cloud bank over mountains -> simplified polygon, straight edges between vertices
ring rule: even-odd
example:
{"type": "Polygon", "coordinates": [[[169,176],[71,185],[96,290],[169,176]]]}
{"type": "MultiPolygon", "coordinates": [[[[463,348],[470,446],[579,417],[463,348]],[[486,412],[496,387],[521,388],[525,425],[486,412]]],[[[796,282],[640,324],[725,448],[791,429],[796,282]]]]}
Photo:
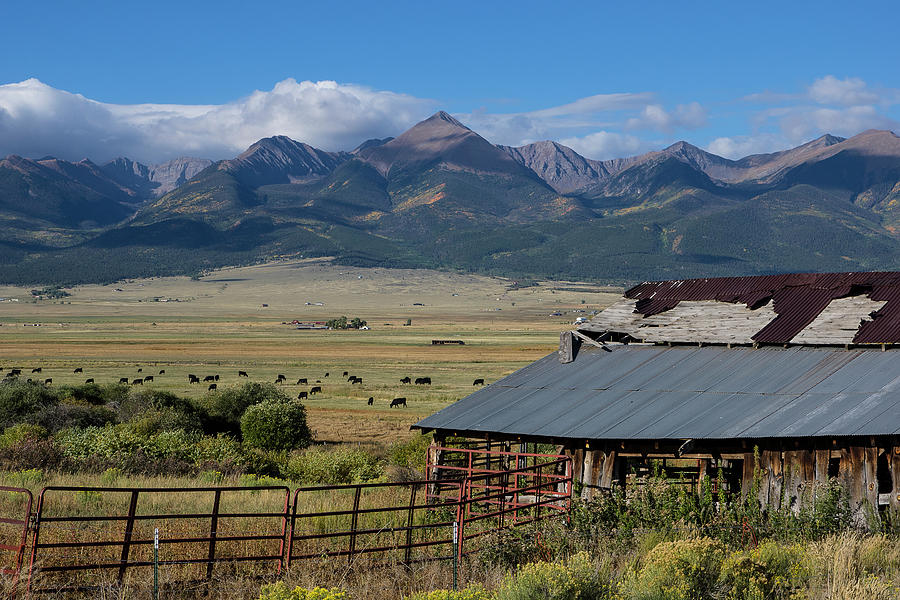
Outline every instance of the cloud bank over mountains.
{"type": "MultiPolygon", "coordinates": [[[[256,91],[243,98],[222,105],[139,104],[123,105],[99,102],[77,94],[54,88],[34,78],[0,86],[0,155],[17,154],[29,157],[52,155],[69,160],[88,158],[100,162],[122,155],[150,164],[186,155],[216,159],[231,158],[262,137],[282,134],[325,150],[349,150],[366,139],[393,136],[442,107],[438,100],[332,81],[279,81],[270,91],[256,91]]],[[[801,93],[762,92],[714,106],[695,101],[670,106],[651,92],[597,94],[552,107],[529,111],[500,113],[478,110],[453,115],[493,143],[516,146],[544,139],[555,140],[594,160],[636,155],[683,138],[714,153],[731,158],[792,147],[825,133],[849,137],[867,128],[898,129],[896,110],[900,104],[900,89],[872,87],[862,80],[828,75],[811,82],[801,93]],[[746,132],[724,137],[714,128],[721,112],[744,119],[746,132]]]]}

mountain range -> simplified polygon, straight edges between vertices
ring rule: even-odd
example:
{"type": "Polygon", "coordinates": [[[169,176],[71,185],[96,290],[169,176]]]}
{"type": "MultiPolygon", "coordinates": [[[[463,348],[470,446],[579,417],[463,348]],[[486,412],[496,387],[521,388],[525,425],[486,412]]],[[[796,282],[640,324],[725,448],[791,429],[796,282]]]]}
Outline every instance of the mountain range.
{"type": "Polygon", "coordinates": [[[464,269],[519,277],[594,278],[614,281],[801,271],[900,269],[900,139],[890,131],[869,130],[848,139],[827,135],[790,150],[729,160],[683,142],[638,156],[604,161],[591,160],[556,142],[543,141],[519,147],[496,146],[445,112],[439,112],[394,138],[367,140],[350,152],[327,152],[281,135],[259,140],[235,158],[216,162],[188,157],[149,167],[123,157],[104,164],[9,156],[0,161],[0,277],[10,283],[73,283],[141,276],[197,273],[215,267],[285,257],[330,255],[352,264],[464,269]]]}

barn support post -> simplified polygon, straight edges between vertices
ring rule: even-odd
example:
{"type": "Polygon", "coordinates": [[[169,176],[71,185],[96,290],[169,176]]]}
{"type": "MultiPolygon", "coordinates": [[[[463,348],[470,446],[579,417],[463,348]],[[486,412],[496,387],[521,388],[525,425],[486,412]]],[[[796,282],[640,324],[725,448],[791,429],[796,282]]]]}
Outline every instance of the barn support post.
{"type": "Polygon", "coordinates": [[[741,482],[741,499],[742,503],[746,501],[747,497],[751,490],[753,485],[754,479],[758,474],[760,468],[759,461],[754,453],[744,453],[743,458],[743,466],[741,482]]]}
{"type": "Polygon", "coordinates": [[[890,507],[895,510],[900,510],[900,446],[895,446],[888,449],[888,462],[892,479],[892,487],[890,503],[890,507]]]}
{"type": "Polygon", "coordinates": [[[868,528],[871,519],[878,519],[877,503],[878,497],[877,470],[877,449],[860,446],[852,446],[847,449],[842,450],[840,471],[841,480],[848,490],[850,498],[850,506],[853,513],[852,519],[855,525],[859,527],[868,528]]]}
{"type": "Polygon", "coordinates": [[[617,463],[617,451],[608,449],[604,455],[599,482],[598,484],[601,489],[611,489],[614,480],[615,466],[617,463]]]}

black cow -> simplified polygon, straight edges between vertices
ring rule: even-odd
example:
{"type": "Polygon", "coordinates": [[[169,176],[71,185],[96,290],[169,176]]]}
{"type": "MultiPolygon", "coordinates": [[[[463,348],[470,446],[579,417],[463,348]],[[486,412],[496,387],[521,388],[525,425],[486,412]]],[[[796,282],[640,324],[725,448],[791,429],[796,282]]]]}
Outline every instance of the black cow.
{"type": "Polygon", "coordinates": [[[137,371],[138,373],[142,373],[142,368],[138,368],[137,371]]]}
{"type": "Polygon", "coordinates": [[[299,399],[297,400],[307,399],[308,397],[308,392],[304,392],[306,391],[299,393],[297,398],[299,399]]]}
{"type": "Polygon", "coordinates": [[[89,378],[85,380],[85,384],[92,384],[94,383],[94,379],[93,378],[89,378]]]}
{"type": "Polygon", "coordinates": [[[308,382],[307,378],[301,378],[297,380],[297,385],[305,384],[309,383],[308,382]]]}
{"type": "Polygon", "coordinates": [[[143,379],[141,378],[135,378],[131,383],[132,386],[137,385],[143,385],[143,379]]]}
{"type": "Polygon", "coordinates": [[[214,379],[217,383],[218,382],[220,377],[217,373],[215,376],[214,374],[214,379]]]}
{"type": "Polygon", "coordinates": [[[347,377],[348,375],[348,371],[343,371],[343,372],[342,376],[347,377]]]}
{"type": "Polygon", "coordinates": [[[390,404],[390,408],[403,406],[404,407],[408,406],[407,405],[407,401],[405,397],[399,397],[393,399],[390,404]]]}
{"type": "Polygon", "coordinates": [[[129,383],[129,379],[126,377],[124,377],[119,379],[119,383],[122,384],[127,384],[129,383]]]}
{"type": "Polygon", "coordinates": [[[374,404],[374,397],[369,397],[367,402],[367,406],[368,404],[370,406],[374,404]]]}
{"type": "Polygon", "coordinates": [[[215,383],[211,383],[208,388],[208,391],[216,390],[217,388],[217,384],[215,383]]]}
{"type": "Polygon", "coordinates": [[[239,369],[238,374],[238,376],[248,378],[249,376],[247,372],[245,371],[240,371],[239,369]]]}
{"type": "Polygon", "coordinates": [[[31,373],[40,373],[42,372],[42,368],[40,367],[36,367],[31,370],[31,373]]]}
{"type": "Polygon", "coordinates": [[[312,395],[322,392],[322,388],[319,386],[314,386],[310,389],[309,394],[312,395]]]}
{"type": "Polygon", "coordinates": [[[329,377],[329,372],[326,372],[324,375],[324,377],[329,377]]]}
{"type": "Polygon", "coordinates": [[[410,384],[412,380],[411,379],[409,376],[403,377],[405,378],[400,379],[400,383],[405,384],[410,384]]]}
{"type": "Polygon", "coordinates": [[[189,374],[189,383],[192,384],[196,383],[200,383],[200,379],[196,375],[190,374],[189,374]]]}
{"type": "Polygon", "coordinates": [[[165,369],[161,369],[158,374],[160,375],[165,374],[165,369]]]}
{"type": "Polygon", "coordinates": [[[321,380],[315,380],[317,381],[314,383],[320,384],[318,383],[322,383],[321,380]]]}
{"type": "Polygon", "coordinates": [[[351,380],[351,384],[357,384],[357,383],[361,384],[363,381],[363,379],[359,377],[354,378],[356,379],[351,380]]]}
{"type": "Polygon", "coordinates": [[[73,373],[77,374],[78,373],[83,373],[83,368],[79,367],[78,367],[74,369],[73,373]]]}
{"type": "Polygon", "coordinates": [[[16,376],[21,375],[22,371],[18,368],[14,368],[10,371],[9,375],[14,376],[16,376]]]}
{"type": "Polygon", "coordinates": [[[414,382],[415,385],[430,385],[431,383],[431,378],[429,377],[419,377],[421,378],[416,378],[414,382]]]}
{"type": "Polygon", "coordinates": [[[208,375],[203,378],[203,382],[210,382],[215,381],[215,377],[212,375],[208,375]]]}
{"type": "Polygon", "coordinates": [[[147,382],[153,382],[154,378],[154,376],[150,375],[144,377],[144,381],[147,382]]]}
{"type": "Polygon", "coordinates": [[[276,379],[278,380],[276,381],[282,381],[286,380],[286,376],[283,374],[278,374],[276,379]]]}
{"type": "Polygon", "coordinates": [[[44,384],[47,385],[52,384],[53,382],[52,378],[47,378],[46,380],[45,378],[44,384]]]}
{"type": "Polygon", "coordinates": [[[485,384],[485,380],[482,378],[478,378],[476,379],[475,379],[472,385],[474,386],[479,385],[483,385],[485,384]]]}

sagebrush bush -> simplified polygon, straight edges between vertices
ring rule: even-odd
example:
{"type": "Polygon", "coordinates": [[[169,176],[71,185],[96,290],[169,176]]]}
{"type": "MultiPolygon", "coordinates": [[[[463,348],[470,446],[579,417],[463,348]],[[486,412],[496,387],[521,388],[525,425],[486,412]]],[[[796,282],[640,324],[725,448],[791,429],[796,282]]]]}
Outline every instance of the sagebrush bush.
{"type": "Polygon", "coordinates": [[[575,555],[565,562],[542,562],[526,564],[515,573],[506,576],[497,591],[496,600],[604,600],[611,597],[612,591],[608,574],[600,572],[586,553],[582,552],[575,555]]]}
{"type": "Polygon", "coordinates": [[[486,590],[481,585],[473,584],[461,590],[453,590],[441,589],[416,593],[404,598],[404,600],[492,600],[495,598],[494,594],[486,590]]]}
{"type": "Polygon", "coordinates": [[[691,600],[715,597],[719,584],[720,573],[726,550],[720,541],[707,538],[699,538],[660,543],[647,554],[640,568],[626,572],[625,576],[619,581],[618,590],[621,597],[627,600],[691,600]]]}
{"type": "Polygon", "coordinates": [[[38,440],[44,439],[48,437],[47,429],[39,425],[23,423],[6,428],[0,436],[0,449],[5,449],[16,445],[27,439],[38,440]]]}
{"type": "Polygon", "coordinates": [[[771,540],[766,540],[752,550],[730,554],[723,563],[721,571],[721,580],[727,591],[726,600],[742,600],[756,598],[786,599],[795,597],[800,591],[806,588],[811,574],[811,563],[806,549],[800,544],[784,545],[771,540]]]}
{"type": "Polygon", "coordinates": [[[318,587],[310,589],[300,587],[290,588],[282,581],[275,582],[277,583],[264,585],[261,589],[259,600],[351,600],[345,591],[338,589],[329,589],[318,587]]]}
{"type": "Polygon", "coordinates": [[[291,479],[306,484],[343,484],[367,482],[381,478],[384,473],[383,466],[376,457],[366,451],[348,448],[325,449],[321,448],[312,448],[291,456],[287,466],[287,476],[291,479]]]}
{"type": "Polygon", "coordinates": [[[265,450],[291,450],[308,447],[312,441],[312,436],[306,421],[306,411],[304,405],[297,401],[290,402],[266,402],[248,407],[241,418],[241,430],[244,443],[265,450]]]}
{"type": "Polygon", "coordinates": [[[48,407],[58,404],[58,400],[55,393],[45,386],[35,382],[29,383],[16,378],[7,379],[0,380],[0,427],[6,428],[28,420],[31,416],[48,407]]]}

